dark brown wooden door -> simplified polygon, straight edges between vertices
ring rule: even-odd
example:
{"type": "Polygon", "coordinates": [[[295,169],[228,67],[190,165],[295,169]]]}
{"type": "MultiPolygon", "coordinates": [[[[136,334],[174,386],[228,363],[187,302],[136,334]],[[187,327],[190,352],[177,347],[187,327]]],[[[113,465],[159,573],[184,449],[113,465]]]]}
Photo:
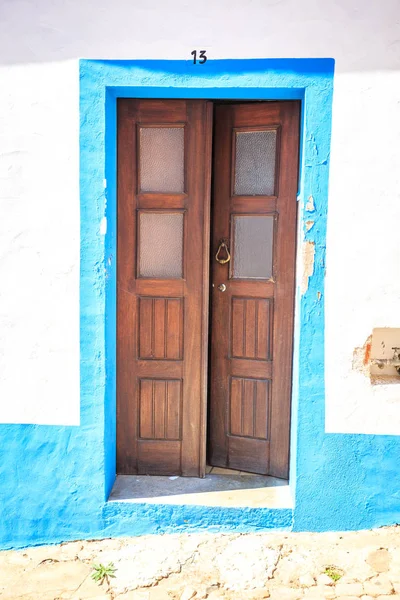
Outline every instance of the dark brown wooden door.
{"type": "Polygon", "coordinates": [[[243,104],[219,105],[215,106],[213,178],[212,280],[211,369],[209,432],[209,460],[212,465],[271,475],[284,478],[288,475],[292,346],[294,302],[296,219],[296,199],[298,168],[299,104],[295,102],[261,102],[243,104]]]}
{"type": "Polygon", "coordinates": [[[190,476],[203,476],[205,467],[205,405],[207,342],[209,211],[211,127],[211,105],[204,101],[123,99],[118,102],[118,215],[117,298],[118,306],[117,329],[117,471],[121,474],[180,474],[190,476]]]}

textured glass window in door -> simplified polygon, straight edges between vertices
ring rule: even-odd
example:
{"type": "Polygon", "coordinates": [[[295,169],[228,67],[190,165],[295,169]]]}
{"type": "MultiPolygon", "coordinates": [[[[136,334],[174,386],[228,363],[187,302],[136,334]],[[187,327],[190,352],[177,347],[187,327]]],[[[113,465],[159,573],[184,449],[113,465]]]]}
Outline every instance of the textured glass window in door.
{"type": "Polygon", "coordinates": [[[233,216],[233,278],[245,278],[268,279],[272,277],[273,271],[273,239],[274,217],[270,216],[265,216],[256,215],[252,216],[233,216]]]}
{"type": "Polygon", "coordinates": [[[274,195],[275,187],[276,141],[276,130],[270,130],[266,131],[258,131],[236,132],[236,151],[235,172],[234,195],[274,195]]]}
{"type": "Polygon", "coordinates": [[[140,130],[140,142],[139,146],[140,166],[140,191],[144,192],[175,193],[184,193],[184,127],[142,127],[140,130]]]}
{"type": "Polygon", "coordinates": [[[183,213],[171,213],[141,212],[139,218],[139,277],[158,278],[181,278],[183,275],[183,213]]]}

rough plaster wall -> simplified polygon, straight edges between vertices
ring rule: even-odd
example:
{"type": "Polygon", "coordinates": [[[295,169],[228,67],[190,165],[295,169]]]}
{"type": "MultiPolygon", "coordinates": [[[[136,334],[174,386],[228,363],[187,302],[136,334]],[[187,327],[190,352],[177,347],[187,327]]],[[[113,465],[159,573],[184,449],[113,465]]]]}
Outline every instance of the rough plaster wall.
{"type": "Polygon", "coordinates": [[[326,371],[327,431],[400,433],[400,386],[373,388],[361,374],[352,371],[352,351],[366,339],[374,326],[398,326],[396,307],[400,289],[396,229],[399,213],[399,184],[394,152],[399,146],[400,37],[397,0],[369,3],[360,0],[320,1],[272,0],[204,2],[197,5],[182,1],[117,2],[85,0],[79,3],[44,0],[32,2],[0,1],[0,48],[2,93],[0,97],[0,160],[2,217],[0,223],[0,394],[2,422],[76,424],[79,417],[79,393],[78,242],[79,236],[77,58],[189,58],[192,48],[207,48],[209,58],[264,57],[334,57],[336,61],[330,198],[329,203],[326,371]]]}
{"type": "MultiPolygon", "coordinates": [[[[400,250],[397,246],[398,228],[400,221],[400,175],[399,162],[400,132],[399,71],[379,71],[364,73],[343,73],[335,80],[328,216],[326,301],[326,428],[327,432],[358,433],[400,434],[400,377],[388,384],[373,384],[368,376],[370,367],[366,359],[366,369],[359,369],[353,360],[355,349],[363,346],[375,327],[400,327],[400,250]]],[[[397,51],[400,57],[400,46],[398,42],[397,51]]]]}
{"type": "Polygon", "coordinates": [[[0,421],[5,423],[79,424],[79,211],[78,148],[78,70],[76,61],[14,65],[0,68],[1,91],[0,98],[0,377],[0,421]]]}

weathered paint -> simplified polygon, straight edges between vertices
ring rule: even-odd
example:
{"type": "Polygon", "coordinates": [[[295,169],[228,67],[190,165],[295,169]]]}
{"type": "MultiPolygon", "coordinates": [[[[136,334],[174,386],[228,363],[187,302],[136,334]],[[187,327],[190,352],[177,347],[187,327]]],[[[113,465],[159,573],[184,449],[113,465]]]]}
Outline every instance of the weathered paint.
{"type": "MultiPolygon", "coordinates": [[[[315,245],[313,241],[306,240],[302,245],[302,268],[303,268],[301,284],[301,295],[305,294],[308,288],[309,278],[313,275],[314,271],[315,245]]],[[[306,232],[310,231],[311,227],[307,225],[311,222],[307,221],[305,225],[306,227],[306,232]]]]}
{"type": "Polygon", "coordinates": [[[307,220],[305,224],[306,230],[307,231],[309,231],[314,225],[314,221],[310,220],[308,220],[308,222],[307,220]]]}

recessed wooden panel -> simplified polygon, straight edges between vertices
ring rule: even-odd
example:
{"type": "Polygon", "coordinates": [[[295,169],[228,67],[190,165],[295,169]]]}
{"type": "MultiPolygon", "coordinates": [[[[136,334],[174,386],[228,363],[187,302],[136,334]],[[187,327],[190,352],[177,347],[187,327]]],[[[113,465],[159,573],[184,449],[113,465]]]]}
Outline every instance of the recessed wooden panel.
{"type": "Polygon", "coordinates": [[[248,358],[262,360],[270,360],[271,318],[271,300],[265,299],[232,297],[232,321],[231,354],[232,358],[248,358]]]}
{"type": "Polygon", "coordinates": [[[141,297],[139,300],[139,358],[150,360],[181,360],[183,355],[183,300],[178,298],[165,298],[141,297]]]}
{"type": "Polygon", "coordinates": [[[181,459],[181,441],[149,440],[143,440],[139,439],[137,446],[137,473],[141,475],[169,475],[173,473],[180,475],[182,474],[181,459]]]}
{"type": "Polygon", "coordinates": [[[166,440],[181,440],[181,410],[182,388],[182,380],[141,379],[140,384],[139,398],[140,426],[139,437],[143,439],[166,440]]]}
{"type": "Polygon", "coordinates": [[[229,455],[227,464],[233,469],[261,474],[269,474],[270,465],[269,467],[270,441],[263,439],[259,439],[248,437],[228,436],[229,455]]]}
{"type": "Polygon", "coordinates": [[[268,416],[269,390],[270,382],[267,380],[263,380],[239,378],[232,378],[231,383],[230,406],[230,435],[263,439],[268,439],[268,416]]]}

